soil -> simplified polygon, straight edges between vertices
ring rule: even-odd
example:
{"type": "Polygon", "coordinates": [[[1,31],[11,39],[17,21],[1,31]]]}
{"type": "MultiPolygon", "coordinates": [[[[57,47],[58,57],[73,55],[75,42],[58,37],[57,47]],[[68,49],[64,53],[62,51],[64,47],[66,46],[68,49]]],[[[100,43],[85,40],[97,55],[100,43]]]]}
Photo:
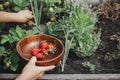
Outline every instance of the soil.
{"type": "Polygon", "coordinates": [[[118,38],[120,37],[120,7],[120,3],[109,3],[108,1],[108,3],[97,5],[97,8],[99,13],[98,17],[99,17],[97,24],[96,22],[96,27],[97,29],[101,29],[101,42],[98,48],[95,53],[95,55],[88,57],[84,58],[80,58],[75,55],[74,53],[70,52],[69,56],[67,60],[67,62],[65,66],[64,72],[60,72],[59,68],[58,68],[51,73],[55,73],[70,74],[68,73],[74,74],[78,74],[83,73],[81,74],[96,73],[96,74],[103,73],[120,73],[120,58],[119,53],[120,51],[117,46],[118,46],[119,42],[118,38]],[[83,68],[82,62],[85,62],[83,61],[88,61],[93,64],[95,65],[95,71],[93,72],[91,72],[89,67],[85,68],[84,66],[83,68]],[[119,15],[116,17],[114,16],[119,15]]]}
{"type": "MultiPolygon", "coordinates": [[[[87,61],[88,61],[95,65],[95,69],[94,73],[98,74],[103,73],[120,73],[120,56],[118,56],[118,54],[120,51],[117,46],[119,42],[118,38],[120,35],[120,3],[119,5],[119,9],[114,11],[115,8],[113,8],[110,10],[114,12],[113,14],[110,14],[113,12],[108,11],[109,13],[104,14],[100,13],[98,22],[96,23],[96,27],[97,29],[101,29],[101,42],[99,46],[94,55],[89,57],[83,58],[78,57],[71,51],[69,54],[66,65],[65,64],[65,68],[63,72],[59,71],[61,70],[59,66],[57,65],[55,69],[52,71],[46,73],[61,74],[82,74],[80,73],[85,74],[92,73],[94,72],[91,72],[89,67],[85,68],[84,66],[83,68],[82,62],[87,61]],[[117,12],[119,12],[117,19],[115,19],[111,18],[111,15],[115,14],[116,11],[117,12]]],[[[20,64],[22,66],[19,66],[18,70],[15,72],[12,73],[20,73],[25,65],[26,63],[23,61],[21,61],[20,64]]],[[[2,72],[6,72],[8,73],[12,71],[7,70],[5,71],[0,71],[2,72]]],[[[101,9],[99,6],[98,9],[101,9]]],[[[113,7],[114,7],[113,3],[112,6],[113,7]]],[[[103,12],[105,12],[104,9],[103,12]]],[[[103,4],[102,6],[104,6],[103,4]]]]}

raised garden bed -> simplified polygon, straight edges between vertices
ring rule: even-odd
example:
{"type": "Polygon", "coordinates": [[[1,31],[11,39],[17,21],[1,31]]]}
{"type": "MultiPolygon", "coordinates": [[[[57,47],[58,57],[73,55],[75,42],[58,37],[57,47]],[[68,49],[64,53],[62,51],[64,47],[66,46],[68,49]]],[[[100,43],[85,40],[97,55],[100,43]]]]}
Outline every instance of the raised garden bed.
{"type": "MultiPolygon", "coordinates": [[[[72,51],[74,50],[70,50],[67,60],[67,61],[64,67],[64,71],[62,73],[60,65],[56,65],[58,66],[52,71],[46,72],[46,74],[40,79],[69,79],[74,80],[78,79],[85,80],[89,79],[106,80],[110,79],[113,80],[118,80],[120,79],[119,75],[120,71],[120,62],[119,64],[120,58],[120,50],[119,46],[120,42],[119,38],[120,36],[120,3],[119,1],[116,3],[107,3],[96,5],[94,6],[98,7],[94,9],[97,10],[98,10],[98,20],[95,25],[95,27],[98,29],[94,30],[97,32],[100,28],[101,32],[100,40],[101,38],[101,40],[98,47],[95,51],[93,55],[85,57],[79,57],[72,51]],[[85,63],[83,65],[83,62],[87,62],[85,63]],[[88,77],[85,77],[86,76],[88,77]],[[53,78],[54,77],[56,78],[53,78]]],[[[0,66],[0,76],[4,76],[2,77],[1,78],[3,79],[5,75],[8,75],[8,78],[6,76],[6,79],[8,79],[11,77],[11,79],[14,79],[17,75],[21,73],[22,70],[26,63],[23,59],[20,58],[20,63],[19,61],[20,67],[19,65],[16,71],[11,71],[9,68],[5,70],[3,70],[3,66],[0,66]],[[3,74],[4,73],[6,74],[3,74]]],[[[46,18],[44,22],[44,17],[41,22],[45,23],[45,22],[49,21],[49,18],[46,18]]],[[[10,25],[14,27],[17,25],[16,24],[10,23],[7,24],[10,25]]],[[[0,64],[5,64],[3,63],[3,59],[1,57],[0,64]]],[[[10,27],[9,28],[5,28],[2,30],[7,31],[8,31],[10,27]]],[[[61,15],[66,15],[62,13],[61,15]]],[[[58,19],[57,16],[56,19],[58,19]]],[[[54,22],[54,21],[55,20],[51,21],[54,22]]],[[[22,26],[23,28],[23,23],[22,26]]],[[[7,45],[6,43],[5,46],[7,45]]]]}
{"type": "MultiPolygon", "coordinates": [[[[120,79],[120,75],[118,74],[46,74],[41,77],[37,79],[39,80],[119,80],[120,79]]],[[[19,74],[0,74],[1,78],[0,79],[8,80],[11,79],[9,80],[14,79],[19,75],[19,74]]]]}

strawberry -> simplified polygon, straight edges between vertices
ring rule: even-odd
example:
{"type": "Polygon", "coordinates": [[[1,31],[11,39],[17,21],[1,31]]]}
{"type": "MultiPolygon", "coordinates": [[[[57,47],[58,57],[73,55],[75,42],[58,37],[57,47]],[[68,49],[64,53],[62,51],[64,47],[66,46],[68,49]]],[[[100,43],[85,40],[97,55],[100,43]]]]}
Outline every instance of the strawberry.
{"type": "Polygon", "coordinates": [[[40,44],[40,48],[43,49],[45,49],[48,45],[49,44],[45,41],[42,41],[40,44]]]}
{"type": "Polygon", "coordinates": [[[39,49],[37,48],[32,48],[32,53],[34,56],[39,53],[39,49]]]}
{"type": "Polygon", "coordinates": [[[48,46],[48,49],[50,49],[54,48],[53,44],[50,43],[48,46]]]}
{"type": "Polygon", "coordinates": [[[52,45],[54,44],[50,43],[47,48],[49,48],[46,50],[50,53],[54,53],[56,50],[56,48],[52,45]]]}
{"type": "Polygon", "coordinates": [[[45,49],[41,49],[41,52],[45,54],[46,55],[48,55],[47,50],[45,49]]]}
{"type": "Polygon", "coordinates": [[[42,59],[43,57],[42,53],[38,53],[37,55],[36,53],[36,57],[39,59],[42,59]]]}
{"type": "Polygon", "coordinates": [[[49,43],[44,40],[45,41],[41,41],[39,45],[40,45],[40,48],[35,48],[37,47],[32,48],[32,54],[34,57],[35,55],[37,59],[43,59],[46,55],[47,57],[48,53],[53,53],[54,54],[56,50],[56,49],[52,43],[49,43]]]}

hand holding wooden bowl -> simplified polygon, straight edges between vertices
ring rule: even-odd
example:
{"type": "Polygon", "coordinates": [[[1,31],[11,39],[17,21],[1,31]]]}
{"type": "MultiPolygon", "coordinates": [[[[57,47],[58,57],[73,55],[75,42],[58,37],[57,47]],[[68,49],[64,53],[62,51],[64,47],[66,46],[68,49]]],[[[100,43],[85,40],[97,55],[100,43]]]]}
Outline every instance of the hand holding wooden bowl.
{"type": "Polygon", "coordinates": [[[40,44],[41,41],[46,41],[48,43],[53,45],[55,49],[54,54],[52,53],[47,53],[47,55],[44,55],[44,53],[41,54],[45,56],[41,58],[43,59],[37,59],[37,60],[36,64],[42,66],[46,66],[59,64],[57,63],[62,59],[64,52],[64,46],[62,42],[58,39],[52,36],[44,34],[38,34],[36,35],[28,36],[22,39],[17,43],[16,48],[21,57],[27,61],[29,61],[32,56],[36,56],[32,53],[32,48],[38,48],[40,52],[41,49],[40,44]]]}

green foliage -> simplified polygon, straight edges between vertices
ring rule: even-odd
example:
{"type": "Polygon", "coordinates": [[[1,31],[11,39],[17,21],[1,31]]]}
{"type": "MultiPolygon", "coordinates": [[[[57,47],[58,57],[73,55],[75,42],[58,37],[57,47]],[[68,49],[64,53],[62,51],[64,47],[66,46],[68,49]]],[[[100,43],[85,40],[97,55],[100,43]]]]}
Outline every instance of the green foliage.
{"type": "Polygon", "coordinates": [[[25,0],[10,0],[10,2],[14,4],[14,9],[15,11],[19,11],[24,9],[28,7],[29,5],[29,1],[25,0]]]}
{"type": "Polygon", "coordinates": [[[90,63],[91,62],[85,61],[87,62],[83,62],[82,65],[85,67],[89,68],[92,73],[96,72],[95,71],[95,65],[90,63]]]}
{"type": "Polygon", "coordinates": [[[73,42],[75,44],[73,48],[72,48],[74,52],[75,52],[77,56],[82,57],[90,56],[93,55],[99,44],[100,40],[100,33],[98,33],[98,34],[94,32],[95,28],[95,24],[97,20],[96,13],[91,10],[93,9],[91,9],[86,5],[82,5],[81,3],[81,5],[74,7],[73,5],[72,10],[70,13],[70,16],[66,24],[72,25],[71,26],[71,28],[75,29],[74,33],[72,34],[76,37],[75,38],[73,42]]]}
{"type": "Polygon", "coordinates": [[[46,12],[48,17],[59,17],[59,16],[55,14],[59,14],[64,10],[62,8],[54,6],[55,7],[57,8],[54,8],[50,6],[47,10],[46,12]]]}
{"type": "MultiPolygon", "coordinates": [[[[12,28],[9,30],[9,34],[3,35],[1,35],[1,43],[2,45],[9,44],[10,47],[6,46],[1,46],[0,49],[1,51],[0,56],[2,56],[4,57],[5,69],[9,68],[14,71],[17,69],[19,60],[16,49],[14,47],[16,46],[16,42],[18,42],[18,41],[26,36],[30,35],[43,33],[47,32],[47,29],[48,29],[49,34],[55,36],[59,37],[63,42],[65,45],[65,49],[63,58],[62,63],[62,71],[64,71],[64,67],[69,54],[69,50],[73,50],[76,55],[80,57],[84,57],[93,55],[99,44],[100,40],[100,33],[98,33],[98,34],[94,32],[95,26],[96,20],[97,22],[96,14],[88,6],[84,5],[75,6],[75,5],[65,3],[65,6],[63,7],[60,6],[61,2],[61,0],[28,0],[30,1],[24,0],[9,0],[14,3],[14,10],[17,11],[22,10],[29,6],[29,3],[32,10],[34,17],[34,19],[36,26],[28,30],[23,29],[18,26],[15,27],[17,28],[12,28]],[[47,23],[47,28],[46,27],[45,25],[41,25],[41,15],[44,15],[50,18],[50,17],[54,17],[55,19],[56,20],[47,23]],[[63,16],[59,15],[62,13],[65,15],[63,16]],[[60,18],[58,17],[60,16],[60,18]]],[[[91,67],[90,63],[83,63],[86,65],[90,67],[91,67]]],[[[93,66],[92,69],[90,68],[91,71],[93,71],[93,66]]]]}
{"type": "Polygon", "coordinates": [[[52,6],[56,3],[59,3],[60,5],[61,1],[62,0],[44,0],[44,1],[47,5],[48,6],[52,6]]]}
{"type": "Polygon", "coordinates": [[[15,54],[18,53],[14,50],[16,49],[5,49],[5,47],[1,46],[0,49],[0,56],[3,56],[4,58],[3,63],[4,61],[5,66],[4,64],[4,69],[8,69],[9,67],[12,71],[16,71],[17,67],[18,67],[18,63],[20,59],[18,55],[19,54],[15,54]]]}
{"type": "Polygon", "coordinates": [[[1,36],[1,44],[5,45],[7,42],[7,46],[1,46],[0,49],[0,56],[3,56],[4,57],[4,61],[3,61],[5,65],[4,64],[4,69],[10,68],[12,71],[16,71],[17,67],[19,66],[18,63],[20,59],[18,54],[15,53],[17,53],[16,48],[13,48],[16,46],[16,42],[17,42],[26,36],[31,35],[37,34],[41,32],[40,31],[39,28],[43,27],[45,28],[42,28],[43,32],[45,32],[46,31],[45,26],[41,25],[37,26],[39,27],[33,27],[32,29],[28,30],[23,29],[18,26],[15,27],[17,28],[10,28],[9,33],[10,34],[2,35],[1,36]]]}
{"type": "Polygon", "coordinates": [[[59,14],[63,11],[62,4],[61,6],[62,1],[60,0],[43,0],[44,4],[43,11],[42,9],[43,13],[46,13],[44,15],[48,17],[50,20],[51,21],[55,21],[61,16],[59,14]]]}
{"type": "Polygon", "coordinates": [[[10,68],[11,70],[16,71],[17,67],[18,67],[18,63],[20,59],[18,54],[16,54],[17,52],[15,48],[14,47],[16,42],[20,40],[21,39],[26,36],[25,34],[25,30],[20,28],[19,26],[16,26],[15,30],[14,28],[10,28],[9,33],[10,34],[2,35],[1,34],[2,39],[1,40],[1,44],[3,44],[7,43],[7,46],[1,46],[0,49],[0,56],[3,56],[4,57],[4,61],[3,61],[5,65],[4,64],[4,69],[10,68]]]}
{"type": "Polygon", "coordinates": [[[53,22],[48,25],[48,30],[49,34],[56,36],[59,36],[59,32],[63,31],[62,27],[61,29],[61,24],[58,23],[60,22],[53,22]]]}
{"type": "Polygon", "coordinates": [[[47,31],[47,27],[46,26],[41,24],[42,25],[36,26],[35,26],[31,29],[26,31],[25,35],[26,33],[26,36],[31,35],[37,34],[46,33],[47,31]]]}
{"type": "MultiPolygon", "coordinates": [[[[4,69],[10,68],[12,71],[16,71],[16,69],[17,69],[19,65],[18,64],[20,59],[18,54],[15,53],[17,53],[16,48],[13,48],[16,46],[16,42],[18,41],[27,35],[29,35],[27,31],[26,30],[21,28],[18,26],[15,27],[17,28],[10,28],[9,33],[10,34],[2,35],[1,36],[1,44],[5,45],[7,42],[7,46],[1,46],[0,49],[0,56],[3,56],[4,57],[4,61],[3,61],[5,65],[4,64],[4,69]]],[[[34,32],[36,31],[31,31],[34,32]]]]}
{"type": "Polygon", "coordinates": [[[0,11],[4,10],[4,8],[2,4],[0,4],[0,11]]]}
{"type": "Polygon", "coordinates": [[[18,41],[27,35],[25,35],[25,30],[20,28],[19,26],[16,26],[16,29],[12,28],[9,30],[9,33],[11,34],[6,35],[2,35],[1,44],[3,44],[7,42],[12,43],[16,42],[14,41],[18,41]]]}
{"type": "Polygon", "coordinates": [[[72,44],[75,46],[71,48],[76,54],[76,55],[80,57],[84,57],[93,55],[99,44],[100,40],[100,33],[101,32],[97,33],[94,32],[95,28],[95,24],[97,20],[96,15],[98,15],[94,12],[92,12],[92,10],[87,6],[80,4],[82,5],[76,6],[71,6],[71,4],[69,5],[67,5],[65,9],[67,11],[66,14],[68,11],[69,16],[64,16],[64,19],[59,20],[59,22],[53,23],[50,24],[53,26],[49,26],[48,29],[50,34],[52,35],[59,34],[58,32],[62,29],[60,29],[61,27],[62,26],[64,30],[73,30],[75,31],[71,33],[69,37],[70,38],[74,36],[74,39],[72,44]]]}
{"type": "Polygon", "coordinates": [[[44,3],[43,3],[43,0],[40,1],[34,0],[33,1],[32,0],[29,0],[32,10],[34,16],[34,20],[35,20],[36,28],[33,29],[36,29],[38,31],[38,33],[44,33],[45,32],[45,26],[42,25],[40,23],[41,23],[42,8],[43,8],[43,5],[44,3]],[[38,4],[40,4],[38,5],[38,4]],[[39,5],[41,5],[39,6],[39,5]]]}
{"type": "Polygon", "coordinates": [[[69,36],[70,37],[71,32],[74,32],[74,30],[68,30],[66,31],[63,29],[65,36],[65,49],[63,58],[62,63],[62,70],[61,68],[62,72],[64,71],[64,67],[68,57],[70,49],[71,49],[73,40],[74,39],[74,35],[70,40],[69,36]]]}
{"type": "Polygon", "coordinates": [[[41,17],[41,13],[43,5],[42,0],[39,4],[41,5],[39,7],[38,5],[38,1],[36,0],[29,0],[31,7],[34,17],[35,22],[37,26],[39,26],[41,17]]]}
{"type": "Polygon", "coordinates": [[[0,49],[0,56],[7,56],[7,53],[4,47],[1,46],[0,49]],[[4,55],[4,53],[5,53],[5,54],[4,55]]]}
{"type": "Polygon", "coordinates": [[[63,34],[61,35],[63,40],[66,40],[62,42],[65,42],[65,51],[63,59],[62,68],[62,72],[64,69],[64,65],[67,59],[69,52],[69,50],[73,50],[76,55],[80,57],[85,57],[93,55],[99,44],[100,40],[100,32],[96,33],[94,32],[95,28],[95,24],[97,20],[96,16],[97,14],[91,11],[93,10],[91,9],[86,5],[82,5],[82,4],[78,6],[75,6],[71,4],[66,4],[65,9],[64,7],[64,11],[67,15],[65,16],[57,22],[58,21],[49,24],[48,28],[48,32],[52,35],[56,36],[60,36],[60,32],[63,34]],[[67,42],[71,41],[70,42],[70,43],[67,42]],[[63,31],[64,33],[61,32],[63,31]]]}

